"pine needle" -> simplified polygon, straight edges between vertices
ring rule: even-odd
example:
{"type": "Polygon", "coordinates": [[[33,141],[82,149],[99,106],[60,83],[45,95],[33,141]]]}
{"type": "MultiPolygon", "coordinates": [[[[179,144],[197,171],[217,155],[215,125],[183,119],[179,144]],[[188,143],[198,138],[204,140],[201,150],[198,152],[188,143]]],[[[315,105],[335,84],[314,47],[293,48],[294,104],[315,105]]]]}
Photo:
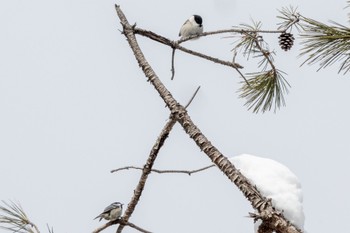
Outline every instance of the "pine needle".
{"type": "Polygon", "coordinates": [[[2,201],[3,205],[0,205],[0,228],[13,232],[20,233],[39,233],[39,231],[35,225],[30,221],[20,204],[12,202],[8,203],[4,201],[2,201]]]}

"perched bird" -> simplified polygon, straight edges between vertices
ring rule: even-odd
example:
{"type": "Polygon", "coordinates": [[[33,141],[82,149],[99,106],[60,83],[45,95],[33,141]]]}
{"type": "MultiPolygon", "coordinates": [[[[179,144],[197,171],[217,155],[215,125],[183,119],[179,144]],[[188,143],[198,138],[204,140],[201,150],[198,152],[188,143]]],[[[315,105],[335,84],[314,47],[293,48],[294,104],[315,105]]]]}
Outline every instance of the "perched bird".
{"type": "Polygon", "coordinates": [[[201,16],[197,15],[193,15],[183,24],[180,30],[179,35],[180,36],[183,38],[185,38],[191,36],[199,35],[203,33],[203,29],[202,20],[201,16]]]}
{"type": "Polygon", "coordinates": [[[121,217],[122,211],[122,206],[124,205],[119,202],[115,202],[105,208],[103,212],[95,218],[94,219],[100,218],[99,221],[103,220],[101,219],[103,218],[106,220],[112,221],[116,220],[121,217]]]}

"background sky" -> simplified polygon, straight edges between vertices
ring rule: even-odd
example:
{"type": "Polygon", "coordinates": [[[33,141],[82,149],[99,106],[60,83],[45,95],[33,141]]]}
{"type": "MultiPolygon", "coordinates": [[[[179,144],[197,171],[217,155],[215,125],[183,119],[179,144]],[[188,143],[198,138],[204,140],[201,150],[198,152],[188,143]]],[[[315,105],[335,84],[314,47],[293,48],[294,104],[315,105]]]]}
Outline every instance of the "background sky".
{"type": "MultiPolygon", "coordinates": [[[[167,120],[169,112],[152,86],[147,83],[124,37],[120,32],[121,27],[114,8],[115,3],[120,4],[130,23],[137,22],[138,26],[175,40],[184,21],[194,13],[203,16],[205,31],[228,28],[241,23],[250,23],[251,19],[263,21],[263,29],[276,29],[278,9],[291,5],[296,6],[303,15],[324,22],[333,20],[348,26],[346,0],[324,1],[261,1],[245,0],[177,1],[89,0],[33,1],[5,0],[0,2],[0,169],[1,185],[0,200],[19,201],[31,219],[45,232],[46,222],[57,232],[90,232],[102,224],[92,219],[114,200],[128,204],[140,175],[139,171],[127,171],[111,174],[109,170],[128,165],[142,166],[153,144],[167,120]]],[[[199,84],[201,89],[188,111],[195,123],[219,150],[228,157],[248,153],[274,159],[288,166],[299,178],[304,190],[305,229],[309,232],[342,232],[348,227],[350,190],[347,185],[350,172],[349,117],[350,81],[348,77],[337,73],[338,64],[316,73],[317,66],[299,66],[304,59],[298,57],[300,40],[296,40],[295,45],[289,53],[278,48],[278,35],[264,37],[276,52],[276,66],[288,74],[286,78],[292,87],[286,98],[287,106],[274,113],[253,114],[244,107],[244,100],[238,98],[241,78],[234,70],[180,52],[176,53],[176,78],[171,82],[170,61],[171,49],[139,36],[140,45],[153,68],[178,101],[185,104],[199,84]]],[[[196,232],[253,232],[253,221],[246,217],[252,208],[235,186],[216,167],[207,171],[190,176],[179,174],[152,174],[149,178],[140,202],[130,221],[155,233],[196,232]]],[[[210,161],[184,132],[180,126],[176,125],[155,163],[157,169],[194,169],[209,165],[210,161]]],[[[232,59],[232,39],[215,36],[184,43],[186,47],[228,60],[232,59]]],[[[241,59],[236,61],[245,67],[244,72],[255,72],[255,62],[241,59]]],[[[115,225],[104,232],[115,232],[115,225]]],[[[130,227],[123,232],[134,232],[130,227]]]]}

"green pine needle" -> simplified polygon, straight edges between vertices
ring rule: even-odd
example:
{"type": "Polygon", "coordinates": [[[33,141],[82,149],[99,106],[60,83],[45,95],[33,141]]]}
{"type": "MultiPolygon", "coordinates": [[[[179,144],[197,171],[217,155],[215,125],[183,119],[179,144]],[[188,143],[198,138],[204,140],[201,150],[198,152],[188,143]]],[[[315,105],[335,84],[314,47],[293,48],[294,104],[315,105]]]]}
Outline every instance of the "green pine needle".
{"type": "Polygon", "coordinates": [[[250,111],[252,109],[254,113],[269,111],[270,111],[274,105],[274,112],[283,105],[285,106],[284,93],[288,93],[288,87],[291,87],[288,83],[283,77],[280,71],[275,70],[271,69],[272,70],[255,73],[249,74],[250,76],[248,80],[249,85],[243,82],[243,87],[239,90],[242,92],[239,97],[247,99],[245,104],[250,111]]]}
{"type": "Polygon", "coordinates": [[[302,64],[307,64],[311,65],[319,62],[320,67],[319,69],[328,67],[336,62],[340,62],[340,67],[338,73],[342,72],[347,73],[350,69],[350,28],[331,21],[332,25],[327,25],[318,21],[304,17],[300,17],[303,21],[303,27],[305,31],[301,35],[303,48],[302,48],[300,56],[307,56],[306,60],[302,64]]]}
{"type": "Polygon", "coordinates": [[[260,37],[256,31],[260,30],[262,25],[261,22],[256,21],[252,20],[252,25],[246,24],[242,24],[238,27],[234,27],[235,29],[245,31],[239,37],[240,42],[232,49],[234,50],[238,50],[242,51],[242,54],[247,57],[248,61],[249,60],[249,56],[256,53],[257,52],[255,44],[257,42],[254,42],[260,38],[260,37]]]}
{"type": "Polygon", "coordinates": [[[299,32],[302,28],[302,27],[300,23],[300,15],[297,11],[297,8],[292,6],[288,6],[290,7],[282,7],[281,11],[280,9],[279,11],[280,15],[276,17],[281,20],[281,22],[277,24],[279,25],[278,30],[283,30],[285,31],[289,29],[292,30],[292,27],[295,27],[299,32]]]}

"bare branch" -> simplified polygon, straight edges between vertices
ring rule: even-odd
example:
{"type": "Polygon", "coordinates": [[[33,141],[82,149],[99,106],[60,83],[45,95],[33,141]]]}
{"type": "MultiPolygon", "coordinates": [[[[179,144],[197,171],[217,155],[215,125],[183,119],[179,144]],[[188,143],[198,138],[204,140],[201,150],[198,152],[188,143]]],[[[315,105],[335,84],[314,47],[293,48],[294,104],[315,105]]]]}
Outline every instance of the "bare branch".
{"type": "MultiPolygon", "coordinates": [[[[131,200],[128,205],[128,207],[122,218],[122,221],[127,222],[128,222],[128,220],[132,214],[140,198],[145,185],[149,174],[151,173],[153,164],[158,154],[160,149],[163,145],[165,141],[173,127],[176,122],[172,117],[172,115],[171,115],[169,120],[164,127],[159,136],[154,146],[153,146],[148,159],[145,165],[142,169],[140,168],[130,167],[128,168],[133,168],[142,170],[143,171],[133,196],[131,200]]],[[[200,88],[201,87],[198,87],[188,103],[187,106],[189,106],[196,95],[200,88]]],[[[117,232],[121,232],[122,231],[125,224],[122,224],[118,227],[117,232]]],[[[123,169],[117,169],[112,171],[110,172],[112,173],[123,169]]]]}
{"type": "MultiPolygon", "coordinates": [[[[191,170],[167,170],[151,169],[151,172],[158,173],[158,174],[173,173],[181,173],[189,175],[203,171],[215,166],[216,165],[210,165],[199,169],[191,170]]],[[[132,169],[139,170],[143,170],[143,168],[139,167],[131,166],[128,166],[124,167],[112,170],[111,173],[117,172],[119,171],[132,169]]]]}
{"type": "MultiPolygon", "coordinates": [[[[139,182],[135,190],[134,189],[134,194],[122,218],[123,221],[127,222],[134,211],[137,204],[141,196],[147,180],[148,176],[150,173],[152,169],[155,159],[156,159],[159,152],[174,125],[175,125],[176,121],[174,119],[170,118],[162,130],[161,133],[155,143],[151,150],[150,154],[145,165],[144,165],[142,174],[139,180],[139,182]]],[[[117,230],[118,233],[122,232],[124,225],[119,225],[118,229],[117,230]]]]}
{"type": "Polygon", "coordinates": [[[220,34],[231,33],[237,33],[241,34],[248,33],[270,33],[268,34],[281,33],[285,31],[283,30],[254,30],[236,29],[221,29],[223,30],[219,30],[207,32],[203,32],[202,34],[195,36],[185,38],[181,38],[178,42],[180,44],[189,40],[196,38],[208,36],[220,34]]]}
{"type": "MultiPolygon", "coordinates": [[[[173,80],[175,73],[174,63],[174,59],[175,49],[178,49],[184,52],[213,62],[216,63],[234,68],[244,80],[247,85],[250,86],[250,85],[243,73],[239,70],[243,68],[244,67],[237,63],[233,60],[232,62],[226,61],[204,54],[186,48],[179,45],[180,42],[183,42],[189,39],[195,38],[193,37],[186,38],[178,41],[172,41],[169,39],[150,31],[148,31],[138,28],[134,28],[134,33],[147,37],[153,40],[173,48],[172,59],[172,77],[171,79],[173,80]]],[[[228,30],[224,30],[212,32],[204,33],[199,36],[207,35],[218,34],[217,32],[221,33],[232,32],[247,33],[245,32],[249,30],[237,29],[232,29],[228,30]]],[[[260,30],[261,32],[270,33],[276,33],[276,31],[266,31],[260,30]]]]}
{"type": "Polygon", "coordinates": [[[179,46],[179,41],[171,41],[171,40],[167,38],[150,31],[145,30],[140,28],[134,28],[133,30],[135,34],[138,34],[149,38],[153,40],[173,48],[178,49],[184,52],[213,62],[216,63],[234,68],[235,69],[239,69],[243,68],[240,64],[222,60],[217,58],[206,55],[186,48],[180,45],[179,46]]]}

